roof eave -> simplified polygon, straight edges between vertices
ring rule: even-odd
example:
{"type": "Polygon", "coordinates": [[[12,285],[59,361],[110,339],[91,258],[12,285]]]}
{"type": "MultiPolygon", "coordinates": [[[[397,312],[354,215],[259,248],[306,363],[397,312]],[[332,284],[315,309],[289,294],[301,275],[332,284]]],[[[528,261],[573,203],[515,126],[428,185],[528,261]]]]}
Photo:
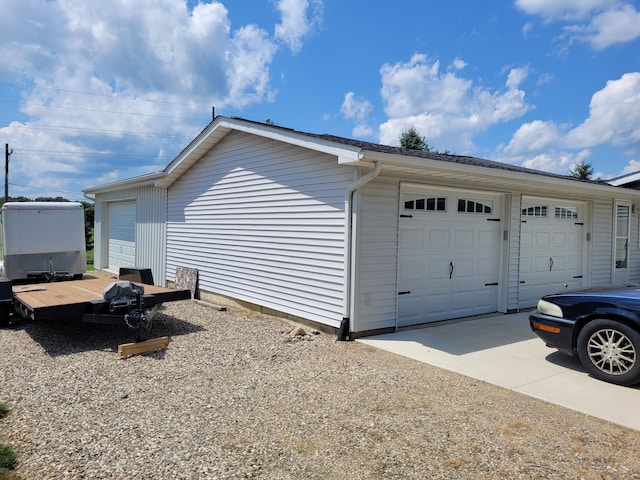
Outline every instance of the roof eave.
{"type": "Polygon", "coordinates": [[[165,173],[161,171],[113,182],[95,187],[86,188],[81,191],[85,194],[98,194],[121,190],[124,188],[133,188],[149,186],[155,186],[157,182],[160,178],[164,177],[165,173]]]}

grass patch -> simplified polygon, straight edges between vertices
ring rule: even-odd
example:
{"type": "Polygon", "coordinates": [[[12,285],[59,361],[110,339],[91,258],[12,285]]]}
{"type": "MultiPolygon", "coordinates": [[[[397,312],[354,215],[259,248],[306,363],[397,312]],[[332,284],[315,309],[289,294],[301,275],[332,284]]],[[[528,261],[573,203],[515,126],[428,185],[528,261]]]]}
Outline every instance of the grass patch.
{"type": "MultiPolygon", "coordinates": [[[[20,480],[20,477],[13,472],[12,471],[15,467],[17,463],[17,459],[14,451],[11,446],[0,443],[0,480],[20,480]]],[[[0,419],[4,418],[9,412],[9,407],[4,403],[0,401],[0,419]]]]}
{"type": "Polygon", "coordinates": [[[7,445],[0,444],[0,474],[4,471],[13,469],[16,466],[17,462],[16,456],[13,448],[7,445]]]}

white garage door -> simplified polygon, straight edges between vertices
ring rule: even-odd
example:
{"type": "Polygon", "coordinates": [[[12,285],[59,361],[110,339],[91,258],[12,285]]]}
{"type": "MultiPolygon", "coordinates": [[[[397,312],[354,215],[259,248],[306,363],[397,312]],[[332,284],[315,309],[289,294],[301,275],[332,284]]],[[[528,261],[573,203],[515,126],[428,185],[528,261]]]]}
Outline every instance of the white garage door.
{"type": "Polygon", "coordinates": [[[524,198],[521,213],[521,236],[519,306],[523,308],[534,307],[541,296],[570,288],[576,288],[583,285],[583,263],[585,234],[583,221],[585,206],[579,203],[545,199],[528,199],[524,198]]]}
{"type": "Polygon", "coordinates": [[[135,267],[135,252],[136,246],[135,242],[136,208],[135,202],[116,202],[109,205],[109,217],[108,268],[114,271],[118,271],[120,267],[135,267]]]}
{"type": "Polygon", "coordinates": [[[400,210],[398,283],[398,327],[406,326],[497,311],[499,284],[500,261],[502,197],[497,195],[431,189],[422,191],[403,188],[400,210]]]}

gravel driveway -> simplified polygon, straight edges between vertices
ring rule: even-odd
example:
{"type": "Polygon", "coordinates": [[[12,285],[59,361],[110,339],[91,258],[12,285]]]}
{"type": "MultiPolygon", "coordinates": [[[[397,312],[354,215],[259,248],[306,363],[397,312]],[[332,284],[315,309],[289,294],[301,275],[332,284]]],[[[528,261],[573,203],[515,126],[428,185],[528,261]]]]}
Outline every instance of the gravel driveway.
{"type": "Polygon", "coordinates": [[[303,337],[289,337],[290,325],[278,319],[246,311],[220,311],[186,300],[165,305],[156,319],[154,334],[172,336],[167,351],[118,360],[117,345],[132,341],[133,333],[124,328],[88,325],[23,323],[16,328],[0,330],[0,400],[12,409],[0,422],[0,443],[11,444],[18,455],[17,478],[30,479],[447,479],[640,479],[640,432],[627,429],[485,383],[354,342],[336,342],[334,336],[311,332],[303,337]]]}

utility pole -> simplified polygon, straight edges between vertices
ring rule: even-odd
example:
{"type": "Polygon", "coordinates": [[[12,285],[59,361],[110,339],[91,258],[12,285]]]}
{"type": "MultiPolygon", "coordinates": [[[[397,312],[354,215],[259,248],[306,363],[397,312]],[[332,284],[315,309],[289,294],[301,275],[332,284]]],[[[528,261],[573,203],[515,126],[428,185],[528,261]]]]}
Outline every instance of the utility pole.
{"type": "Polygon", "coordinates": [[[13,152],[13,150],[11,150],[10,152],[8,142],[5,146],[5,192],[4,199],[5,203],[8,202],[9,195],[8,194],[8,189],[9,167],[9,160],[10,156],[13,152]]]}

